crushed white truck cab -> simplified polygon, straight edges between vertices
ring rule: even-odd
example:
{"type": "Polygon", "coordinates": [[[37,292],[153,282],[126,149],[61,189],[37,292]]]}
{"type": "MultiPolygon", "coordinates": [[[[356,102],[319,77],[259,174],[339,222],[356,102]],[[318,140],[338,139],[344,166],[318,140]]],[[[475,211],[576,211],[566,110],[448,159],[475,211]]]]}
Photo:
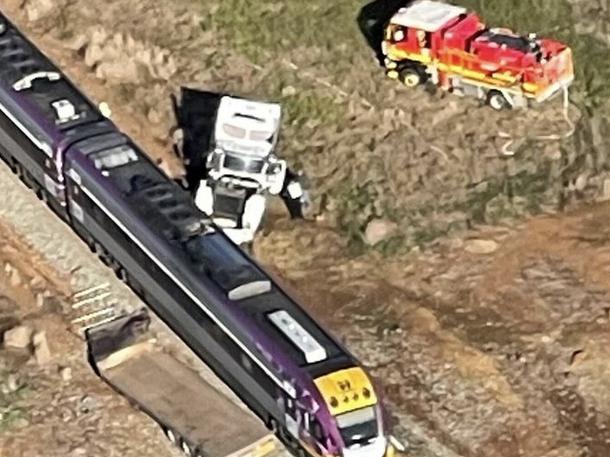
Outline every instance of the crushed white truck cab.
{"type": "Polygon", "coordinates": [[[265,215],[267,195],[278,195],[283,199],[292,217],[302,217],[302,210],[308,203],[308,197],[300,181],[300,177],[289,169],[285,161],[276,156],[281,122],[281,108],[280,104],[250,100],[229,95],[182,88],[180,102],[174,98],[174,105],[179,127],[182,133],[182,141],[177,146],[177,152],[185,163],[187,185],[194,195],[196,205],[207,214],[239,245],[250,244],[265,215]]]}

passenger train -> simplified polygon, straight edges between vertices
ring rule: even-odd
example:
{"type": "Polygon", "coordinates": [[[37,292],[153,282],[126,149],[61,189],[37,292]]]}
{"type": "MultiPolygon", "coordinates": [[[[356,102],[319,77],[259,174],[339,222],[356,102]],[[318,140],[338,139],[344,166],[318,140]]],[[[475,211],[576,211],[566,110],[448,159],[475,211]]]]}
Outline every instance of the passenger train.
{"type": "Polygon", "coordinates": [[[295,300],[254,261],[229,240],[193,203],[190,195],[167,176],[83,94],[7,18],[0,13],[0,155],[10,168],[110,266],[176,333],[297,455],[360,457],[383,457],[395,453],[381,397],[359,362],[344,347],[308,315],[295,300]]]}

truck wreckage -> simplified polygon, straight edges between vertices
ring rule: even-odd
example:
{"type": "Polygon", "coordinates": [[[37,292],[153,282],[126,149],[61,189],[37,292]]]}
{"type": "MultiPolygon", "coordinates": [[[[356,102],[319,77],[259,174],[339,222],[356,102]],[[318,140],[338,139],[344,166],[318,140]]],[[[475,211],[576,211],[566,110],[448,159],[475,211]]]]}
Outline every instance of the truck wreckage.
{"type": "Polygon", "coordinates": [[[309,203],[305,179],[302,174],[295,173],[276,154],[278,144],[281,118],[281,108],[279,104],[251,100],[231,95],[185,88],[181,88],[180,98],[173,97],[173,104],[178,127],[174,136],[175,151],[185,165],[185,185],[193,194],[197,207],[211,217],[237,245],[249,245],[260,226],[266,210],[267,196],[281,196],[292,218],[301,218],[309,203]]]}

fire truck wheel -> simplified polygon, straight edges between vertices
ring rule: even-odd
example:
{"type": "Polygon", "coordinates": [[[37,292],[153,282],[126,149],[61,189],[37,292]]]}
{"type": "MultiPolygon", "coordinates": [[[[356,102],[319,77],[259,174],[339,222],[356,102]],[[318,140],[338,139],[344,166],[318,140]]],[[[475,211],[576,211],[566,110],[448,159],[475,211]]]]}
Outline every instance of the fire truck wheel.
{"type": "Polygon", "coordinates": [[[509,109],[510,105],[502,93],[496,90],[490,90],[487,95],[487,104],[493,109],[497,111],[502,111],[500,110],[509,109]]]}
{"type": "Polygon", "coordinates": [[[419,85],[422,81],[422,77],[420,73],[416,69],[412,68],[405,68],[400,71],[399,76],[400,74],[400,79],[405,86],[410,87],[415,87],[419,85]]]}

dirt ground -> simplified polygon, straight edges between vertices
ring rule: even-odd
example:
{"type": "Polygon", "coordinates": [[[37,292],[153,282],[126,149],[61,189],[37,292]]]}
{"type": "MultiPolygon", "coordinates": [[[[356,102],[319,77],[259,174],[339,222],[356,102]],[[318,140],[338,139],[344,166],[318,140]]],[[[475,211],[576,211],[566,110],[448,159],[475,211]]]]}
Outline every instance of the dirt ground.
{"type": "MultiPolygon", "coordinates": [[[[270,222],[255,244],[257,256],[286,279],[313,314],[333,329],[368,365],[385,390],[399,436],[410,442],[412,457],[607,457],[610,453],[610,352],[609,347],[610,289],[609,204],[598,204],[566,214],[538,216],[519,225],[513,222],[442,236],[404,254],[388,256],[372,250],[355,256],[344,234],[327,219],[338,216],[330,204],[315,222],[290,222],[280,215],[270,222]]],[[[212,86],[266,92],[272,73],[264,66],[262,76],[245,56],[228,51],[215,60],[219,38],[211,30],[195,36],[201,7],[187,2],[151,6],[151,2],[108,2],[104,15],[76,1],[60,2],[62,6],[37,22],[29,22],[20,2],[9,0],[3,7],[96,101],[109,101],[115,121],[154,157],[162,159],[172,174],[179,169],[170,151],[166,126],[168,92],[183,80],[206,81],[212,86]],[[132,49],[146,68],[146,77],[104,64],[124,61],[124,55],[103,56],[118,49],[132,49]],[[123,14],[115,29],[123,31],[131,26],[137,41],[114,43],[108,16],[123,14]],[[176,23],[173,34],[161,34],[152,24],[176,23]],[[150,74],[174,74],[179,70],[192,72],[179,78],[151,78],[150,74]],[[205,70],[185,63],[190,57],[210,64],[205,70]],[[150,43],[163,44],[177,52],[168,55],[150,43]],[[224,81],[221,67],[229,62],[233,71],[224,81]]],[[[346,97],[353,116],[331,145],[321,143],[322,133],[303,141],[310,167],[317,159],[320,170],[329,170],[329,176],[315,176],[326,192],[346,169],[327,165],[333,161],[328,151],[343,140],[361,141],[373,118],[383,116],[386,129],[412,128],[402,140],[410,144],[419,130],[418,118],[436,114],[425,93],[412,96],[413,110],[397,121],[387,120],[398,112],[360,111],[369,100],[359,92],[346,97]]],[[[58,373],[45,374],[54,388],[40,388],[40,397],[30,408],[47,404],[60,385],[64,396],[77,398],[90,387],[86,367],[81,364],[68,385],[58,384],[58,373]]],[[[64,420],[53,412],[46,420],[47,434],[35,446],[81,446],[51,438],[53,423],[64,420]]],[[[442,110],[458,126],[464,113],[484,117],[475,103],[442,110]]],[[[11,428],[7,436],[15,450],[24,446],[33,425],[11,428]]],[[[502,143],[495,136],[482,133],[476,147],[482,156],[502,143]]],[[[88,423],[111,438],[116,435],[112,419],[88,423]]],[[[300,139],[311,131],[296,132],[306,124],[295,111],[291,117],[299,121],[285,129],[300,139]]],[[[59,346],[53,352],[76,356],[77,339],[59,346]]],[[[297,85],[325,75],[301,75],[297,82],[282,72],[286,85],[297,85]]],[[[124,437],[120,450],[138,455],[139,444],[124,437]]],[[[134,428],[143,420],[117,404],[116,417],[132,417],[134,428]]],[[[344,115],[323,110],[318,117],[331,124],[344,115]]],[[[475,126],[461,126],[461,139],[481,134],[475,126]]],[[[443,158],[429,154],[422,166],[435,167],[443,158]]],[[[366,73],[357,78],[364,92],[373,85],[366,73]]],[[[397,90],[388,83],[376,81],[380,88],[375,94],[397,90]]],[[[317,49],[302,54],[303,63],[316,57],[317,49]]],[[[114,410],[102,393],[97,394],[105,409],[114,410]]],[[[510,121],[506,114],[491,120],[504,125],[510,121]]],[[[353,165],[352,174],[361,173],[366,164],[353,165]]],[[[338,95],[329,87],[316,96],[338,95]]],[[[559,122],[556,110],[549,121],[559,122]]],[[[416,175],[404,179],[417,182],[416,175]]],[[[51,320],[59,318],[49,310],[51,320]]]]}
{"type": "Polygon", "coordinates": [[[292,227],[298,234],[298,251],[310,254],[295,260],[288,236],[280,230],[271,232],[258,244],[259,256],[285,273],[315,313],[343,337],[350,347],[372,367],[373,371],[384,387],[400,424],[402,412],[413,416],[451,449],[464,456],[605,456],[610,449],[608,348],[610,261],[607,245],[608,204],[565,215],[536,218],[520,227],[488,227],[464,237],[445,240],[408,258],[390,261],[378,255],[346,259],[337,251],[324,254],[334,237],[308,227],[292,227]]]}
{"type": "Polygon", "coordinates": [[[71,332],[64,306],[69,291],[66,287],[67,281],[53,272],[43,260],[14,232],[6,226],[0,226],[0,264],[3,268],[0,272],[0,333],[19,325],[45,334],[50,357],[42,358],[34,347],[0,349],[0,456],[13,457],[73,457],[89,455],[124,456],[174,455],[156,425],[147,416],[138,413],[123,399],[96,377],[86,361],[84,341],[75,333],[71,332]]]}

